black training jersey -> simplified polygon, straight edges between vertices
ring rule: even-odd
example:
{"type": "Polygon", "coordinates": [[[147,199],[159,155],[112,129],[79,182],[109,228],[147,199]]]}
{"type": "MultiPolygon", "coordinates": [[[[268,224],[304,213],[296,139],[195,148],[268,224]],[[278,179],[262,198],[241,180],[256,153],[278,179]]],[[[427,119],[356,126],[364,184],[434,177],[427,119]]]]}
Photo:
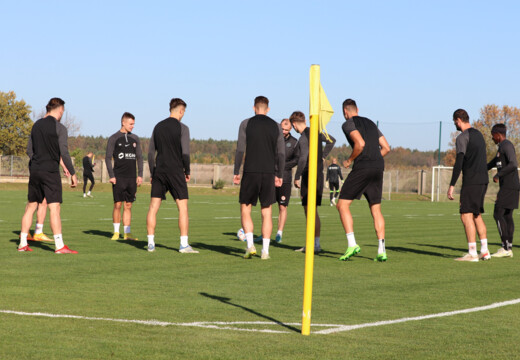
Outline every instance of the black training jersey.
{"type": "Polygon", "coordinates": [[[88,156],[86,156],[82,159],[83,167],[83,174],[86,175],[92,175],[92,173],[94,170],[91,160],[92,159],[88,156]]]}
{"type": "Polygon", "coordinates": [[[136,165],[137,163],[138,176],[143,177],[143,160],[139,137],[132,133],[125,133],[118,131],[108,139],[105,160],[110,179],[119,177],[128,178],[136,178],[136,165]],[[114,162],[112,168],[112,158],[114,162]]]}
{"type": "Polygon", "coordinates": [[[155,173],[168,174],[176,174],[181,173],[185,175],[190,175],[190,157],[189,146],[190,136],[188,127],[175,118],[170,117],[156,124],[151,137],[148,154],[148,161],[152,178],[155,173]]]}
{"type": "Polygon", "coordinates": [[[516,157],[516,152],[513,144],[508,140],[506,139],[498,144],[498,150],[496,155],[487,165],[488,170],[496,167],[498,172],[497,173],[499,180],[500,188],[504,188],[516,190],[520,190],[520,185],[518,173],[518,165],[516,157]]]}
{"type": "Polygon", "coordinates": [[[342,126],[342,129],[351,147],[354,148],[354,141],[350,138],[350,133],[355,130],[359,131],[365,143],[365,147],[359,156],[354,161],[352,169],[373,168],[384,170],[384,160],[380,150],[379,138],[383,135],[374,122],[367,118],[358,116],[354,116],[354,117],[347,119],[342,126]]]}
{"type": "Polygon", "coordinates": [[[290,134],[286,137],[284,137],[285,145],[285,165],[283,175],[283,183],[292,183],[292,169],[296,166],[298,162],[299,154],[297,150],[297,146],[298,140],[290,134]]]}
{"type": "Polygon", "coordinates": [[[463,175],[462,184],[465,185],[471,185],[488,184],[488,175],[486,153],[486,145],[482,134],[477,129],[469,128],[457,136],[456,141],[456,149],[457,159],[454,168],[450,185],[454,187],[461,170],[463,175]]]}
{"type": "Polygon", "coordinates": [[[334,183],[339,182],[339,179],[343,180],[343,179],[340,166],[337,164],[332,164],[328,166],[327,171],[326,180],[332,182],[330,183],[334,183]]]}
{"type": "Polygon", "coordinates": [[[64,125],[57,121],[58,120],[50,115],[35,122],[33,126],[27,147],[27,153],[30,159],[29,166],[30,170],[35,170],[51,172],[59,172],[60,157],[61,157],[67,169],[71,175],[76,174],[68,150],[68,137],[67,130],[64,125]]]}
{"type": "Polygon", "coordinates": [[[254,117],[244,120],[240,125],[235,159],[234,174],[238,176],[242,160],[245,151],[244,173],[273,173],[278,177],[282,179],[285,161],[285,143],[281,126],[271,118],[265,115],[255,115],[254,117]]]}
{"type": "MultiPolygon", "coordinates": [[[[309,147],[310,143],[309,139],[310,133],[310,129],[308,126],[302,133],[298,142],[298,150],[299,154],[298,165],[295,175],[295,180],[299,180],[301,175],[304,173],[308,173],[309,169],[309,147]]],[[[317,170],[318,174],[323,173],[323,159],[327,157],[330,152],[333,148],[336,141],[334,137],[329,134],[329,141],[324,134],[320,133],[318,139],[317,170]],[[325,148],[322,148],[322,143],[326,143],[325,148]]]]}

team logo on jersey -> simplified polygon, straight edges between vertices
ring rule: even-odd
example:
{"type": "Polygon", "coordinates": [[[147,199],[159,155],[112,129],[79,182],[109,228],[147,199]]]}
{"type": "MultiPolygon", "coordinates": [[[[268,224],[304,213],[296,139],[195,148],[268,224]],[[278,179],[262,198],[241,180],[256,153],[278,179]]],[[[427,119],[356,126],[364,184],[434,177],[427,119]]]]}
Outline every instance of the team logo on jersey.
{"type": "Polygon", "coordinates": [[[136,148],[136,143],[133,143],[133,147],[136,148]]]}
{"type": "Polygon", "coordinates": [[[289,142],[287,142],[286,145],[286,147],[290,147],[293,145],[289,142]]]}
{"type": "Polygon", "coordinates": [[[282,201],[285,201],[286,199],[285,195],[284,197],[283,195],[281,198],[282,201]]]}
{"type": "Polygon", "coordinates": [[[126,155],[123,153],[119,153],[118,156],[119,159],[124,159],[122,158],[126,155]]]}

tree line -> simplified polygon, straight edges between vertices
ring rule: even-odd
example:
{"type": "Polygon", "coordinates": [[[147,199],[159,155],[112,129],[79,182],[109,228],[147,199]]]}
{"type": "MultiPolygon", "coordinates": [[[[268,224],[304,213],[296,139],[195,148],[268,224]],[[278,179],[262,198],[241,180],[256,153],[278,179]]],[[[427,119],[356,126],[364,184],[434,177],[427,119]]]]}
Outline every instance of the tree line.
{"type": "MultiPolygon", "coordinates": [[[[45,116],[43,110],[33,112],[30,105],[23,100],[17,100],[14,91],[0,92],[0,154],[5,155],[25,155],[27,143],[35,119],[45,116]]],[[[520,156],[520,108],[505,105],[501,107],[491,104],[483,107],[480,111],[479,118],[473,121],[472,125],[483,133],[486,143],[489,161],[496,153],[496,146],[492,140],[490,132],[492,126],[498,123],[505,123],[508,129],[508,137],[513,143],[517,151],[517,156],[520,156]]],[[[206,140],[191,139],[190,144],[190,150],[191,162],[203,164],[219,163],[226,165],[233,164],[236,147],[236,141],[228,140],[215,140],[210,138],[206,140]]],[[[69,129],[69,151],[74,158],[81,158],[91,151],[99,158],[104,158],[108,138],[101,136],[88,136],[80,135],[81,122],[77,121],[75,117],[67,113],[61,121],[69,129]]],[[[387,169],[426,169],[438,164],[439,155],[437,151],[420,151],[396,146],[385,158],[385,164],[387,169]]],[[[455,161],[455,139],[459,132],[452,132],[451,137],[450,150],[440,153],[440,165],[452,166],[455,161]]],[[[339,165],[350,156],[351,150],[350,146],[342,145],[333,149],[328,159],[337,158],[339,165]]],[[[150,138],[140,138],[142,151],[146,159],[150,138]]]]}

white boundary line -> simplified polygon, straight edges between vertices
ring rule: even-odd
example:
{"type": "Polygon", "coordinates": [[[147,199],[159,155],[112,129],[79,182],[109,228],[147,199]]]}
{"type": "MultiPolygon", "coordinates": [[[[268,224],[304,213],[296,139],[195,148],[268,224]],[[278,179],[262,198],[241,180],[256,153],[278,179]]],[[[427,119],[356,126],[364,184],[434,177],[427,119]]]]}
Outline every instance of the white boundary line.
{"type": "MultiPolygon", "coordinates": [[[[40,312],[25,312],[9,310],[0,310],[0,313],[24,316],[31,316],[55,318],[63,318],[98,321],[103,321],[138,324],[152,326],[173,326],[198,327],[211,329],[241,331],[251,332],[274,333],[290,333],[289,331],[283,330],[259,329],[234,327],[234,325],[254,325],[271,326],[275,325],[282,326],[301,326],[301,323],[290,323],[270,322],[254,321],[248,322],[244,321],[230,322],[201,322],[179,323],[169,322],[154,320],[139,320],[91,317],[75,315],[42,313],[40,312]]],[[[363,328],[395,324],[400,323],[452,316],[457,315],[488,310],[520,303],[520,298],[507,301],[499,302],[484,306],[453,311],[414,317],[408,317],[399,319],[352,325],[328,324],[312,324],[313,327],[326,327],[329,329],[320,330],[312,333],[324,335],[355,330],[363,328]]]]}
{"type": "Polygon", "coordinates": [[[354,325],[345,325],[338,328],[332,329],[328,329],[315,332],[315,334],[328,334],[359,329],[361,328],[372,327],[415,321],[436,318],[452,316],[456,315],[482,311],[516,304],[520,303],[520,298],[517,299],[495,303],[489,305],[478,307],[434,314],[427,315],[414,317],[410,317],[393,320],[383,321],[354,325]]]}

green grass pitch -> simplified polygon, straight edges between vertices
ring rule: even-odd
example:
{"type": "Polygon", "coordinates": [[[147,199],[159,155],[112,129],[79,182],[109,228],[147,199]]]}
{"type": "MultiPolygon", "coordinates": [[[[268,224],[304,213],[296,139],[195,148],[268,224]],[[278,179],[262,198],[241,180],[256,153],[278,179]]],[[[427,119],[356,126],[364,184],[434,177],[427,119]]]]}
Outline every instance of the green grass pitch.
{"type": "MultiPolygon", "coordinates": [[[[305,255],[293,251],[305,243],[305,218],[298,199],[291,199],[288,220],[281,245],[272,244],[270,261],[242,259],[245,244],[235,238],[240,226],[237,195],[217,191],[192,189],[190,193],[190,242],[201,254],[180,254],[176,207],[171,198],[164,202],[158,215],[155,253],[147,253],[145,220],[149,201],[149,187],[140,189],[133,211],[132,233],[140,238],[136,241],[112,241],[112,196],[107,187],[98,187],[94,199],[83,199],[81,190],[65,191],[62,212],[64,241],[79,255],[54,255],[54,243],[31,243],[33,253],[18,253],[16,249],[26,195],[25,186],[3,185],[0,189],[0,312],[0,354],[0,359],[383,359],[510,359],[520,358],[520,303],[484,311],[322,334],[317,332],[335,327],[318,325],[354,325],[468,309],[520,298],[520,245],[514,245],[515,258],[475,263],[458,263],[452,260],[467,250],[456,202],[432,203],[425,201],[384,201],[388,263],[375,263],[377,244],[366,200],[355,202],[353,209],[356,237],[363,251],[351,261],[342,262],[337,259],[346,250],[346,240],[336,209],[329,206],[327,198],[319,211],[322,221],[321,245],[325,252],[315,257],[311,336],[300,335],[305,255]],[[92,319],[16,315],[5,310],[86,317],[92,319]],[[168,324],[114,322],[107,319],[120,319],[164,322],[168,324]]],[[[491,252],[496,251],[500,243],[489,202],[485,216],[491,252]]],[[[260,215],[258,207],[254,209],[255,234],[259,234],[260,215]]],[[[51,236],[48,219],[44,231],[51,236]]]]}

